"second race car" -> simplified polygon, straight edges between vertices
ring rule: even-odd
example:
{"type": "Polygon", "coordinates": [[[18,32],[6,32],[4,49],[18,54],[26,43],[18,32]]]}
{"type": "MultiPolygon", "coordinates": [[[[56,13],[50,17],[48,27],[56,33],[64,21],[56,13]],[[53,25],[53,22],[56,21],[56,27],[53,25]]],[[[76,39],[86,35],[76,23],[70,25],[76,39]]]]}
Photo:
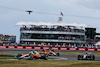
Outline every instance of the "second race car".
{"type": "Polygon", "coordinates": [[[95,56],[90,53],[87,53],[87,52],[83,55],[78,55],[77,59],[80,60],[95,60],[95,56]]]}
{"type": "Polygon", "coordinates": [[[45,50],[41,51],[43,52],[39,52],[39,54],[43,54],[43,53],[49,56],[59,56],[60,55],[59,52],[56,52],[55,54],[54,50],[47,49],[45,50]]]}

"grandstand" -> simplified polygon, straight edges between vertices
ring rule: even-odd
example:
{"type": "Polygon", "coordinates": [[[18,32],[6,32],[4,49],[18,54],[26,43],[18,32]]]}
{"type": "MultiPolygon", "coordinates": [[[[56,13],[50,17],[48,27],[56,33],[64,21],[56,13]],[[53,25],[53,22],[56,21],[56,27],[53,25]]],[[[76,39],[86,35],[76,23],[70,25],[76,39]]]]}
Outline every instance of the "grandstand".
{"type": "Polygon", "coordinates": [[[0,45],[2,45],[4,43],[16,43],[16,35],[6,35],[0,34],[0,45]]]}
{"type": "Polygon", "coordinates": [[[71,23],[70,24],[66,23],[53,23],[49,22],[47,23],[41,22],[19,22],[15,25],[21,25],[22,27],[20,29],[20,43],[27,44],[35,44],[33,43],[38,44],[53,44],[51,45],[60,44],[60,45],[67,44],[83,44],[87,43],[85,41],[85,29],[86,25],[85,24],[81,24],[71,23]]]}

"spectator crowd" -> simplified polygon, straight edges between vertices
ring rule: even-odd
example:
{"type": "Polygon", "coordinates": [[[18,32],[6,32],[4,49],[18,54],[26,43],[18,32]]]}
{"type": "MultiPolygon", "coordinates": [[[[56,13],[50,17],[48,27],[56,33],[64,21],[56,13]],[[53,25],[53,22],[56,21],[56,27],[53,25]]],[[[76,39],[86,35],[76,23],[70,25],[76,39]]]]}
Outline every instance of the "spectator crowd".
{"type": "Polygon", "coordinates": [[[82,44],[78,45],[74,44],[62,44],[64,45],[56,44],[55,45],[49,44],[27,44],[15,43],[6,43],[8,44],[5,43],[1,45],[6,46],[35,46],[48,47],[64,47],[71,48],[69,47],[76,48],[100,48],[100,46],[91,45],[87,44],[89,45],[82,44]]]}
{"type": "Polygon", "coordinates": [[[66,28],[66,27],[59,26],[55,28],[51,28],[45,27],[44,28],[39,26],[29,27],[28,27],[24,26],[26,27],[21,27],[20,30],[26,30],[39,31],[59,31],[72,32],[79,32],[84,33],[84,30],[82,29],[80,29],[76,28],[78,29],[69,27],[66,28]]]}

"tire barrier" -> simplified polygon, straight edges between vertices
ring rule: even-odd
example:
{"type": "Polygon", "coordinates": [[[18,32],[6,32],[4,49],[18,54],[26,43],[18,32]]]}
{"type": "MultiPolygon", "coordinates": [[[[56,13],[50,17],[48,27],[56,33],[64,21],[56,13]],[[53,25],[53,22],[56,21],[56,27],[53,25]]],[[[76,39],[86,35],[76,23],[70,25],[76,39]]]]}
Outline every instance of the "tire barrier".
{"type": "Polygon", "coordinates": [[[7,49],[5,48],[12,49],[33,49],[38,50],[42,49],[46,50],[47,49],[60,50],[64,50],[77,51],[75,50],[82,51],[100,51],[100,48],[75,48],[69,47],[71,48],[63,47],[49,47],[37,46],[0,46],[0,49],[7,49]]]}

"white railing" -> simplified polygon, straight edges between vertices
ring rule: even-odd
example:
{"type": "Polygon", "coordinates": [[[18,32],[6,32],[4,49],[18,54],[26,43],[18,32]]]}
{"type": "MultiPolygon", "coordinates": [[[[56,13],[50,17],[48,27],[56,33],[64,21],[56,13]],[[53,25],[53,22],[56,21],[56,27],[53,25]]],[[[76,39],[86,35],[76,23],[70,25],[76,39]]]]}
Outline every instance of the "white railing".
{"type": "Polygon", "coordinates": [[[80,43],[86,43],[86,41],[74,40],[61,40],[49,39],[20,39],[20,41],[38,41],[51,42],[67,42],[80,43]]]}
{"type": "Polygon", "coordinates": [[[82,32],[83,33],[79,32],[71,32],[59,31],[33,31],[29,30],[31,31],[28,30],[19,31],[22,33],[37,33],[41,34],[39,33],[46,34],[65,34],[78,35],[85,35],[85,31],[84,33],[82,32]]]}

